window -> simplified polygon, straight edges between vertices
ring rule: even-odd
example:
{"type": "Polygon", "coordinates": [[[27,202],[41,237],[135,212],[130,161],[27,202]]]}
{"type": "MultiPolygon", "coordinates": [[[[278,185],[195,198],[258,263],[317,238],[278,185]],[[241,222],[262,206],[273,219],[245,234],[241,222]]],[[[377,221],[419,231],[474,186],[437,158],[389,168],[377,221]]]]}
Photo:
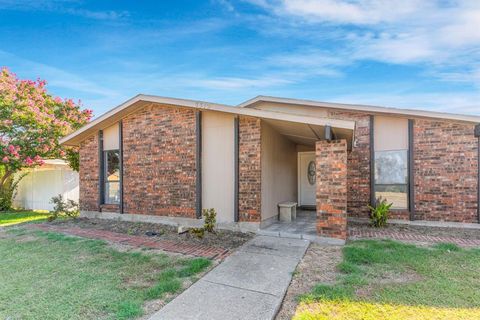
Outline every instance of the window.
{"type": "Polygon", "coordinates": [[[393,204],[392,209],[408,209],[408,120],[399,118],[375,116],[374,131],[375,169],[375,199],[382,198],[393,204]]]}
{"type": "Polygon", "coordinates": [[[120,204],[120,164],[119,141],[119,127],[118,123],[103,130],[103,164],[104,186],[104,204],[120,204]]]}
{"type": "Polygon", "coordinates": [[[119,150],[109,150],[104,152],[104,163],[105,193],[105,197],[104,202],[107,204],[118,204],[120,201],[120,170],[119,166],[120,162],[119,155],[119,150]]]}
{"type": "Polygon", "coordinates": [[[406,209],[408,205],[408,198],[407,194],[408,188],[408,150],[398,150],[394,151],[375,151],[375,195],[377,199],[380,197],[387,200],[389,203],[393,203],[392,208],[397,209],[406,209]]]}

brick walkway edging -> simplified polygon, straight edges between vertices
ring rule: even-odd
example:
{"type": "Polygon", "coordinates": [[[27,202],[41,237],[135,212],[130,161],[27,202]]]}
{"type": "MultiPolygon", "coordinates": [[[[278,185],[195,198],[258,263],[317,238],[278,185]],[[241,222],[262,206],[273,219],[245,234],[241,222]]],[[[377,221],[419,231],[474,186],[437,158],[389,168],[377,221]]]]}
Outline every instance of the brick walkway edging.
{"type": "Polygon", "coordinates": [[[396,232],[381,230],[349,230],[349,239],[353,240],[362,239],[390,239],[399,241],[410,242],[425,242],[434,244],[437,243],[453,243],[460,246],[465,247],[480,247],[480,240],[476,239],[465,239],[453,237],[433,236],[416,234],[412,233],[404,232],[396,232]]]}
{"type": "Polygon", "coordinates": [[[104,240],[110,242],[118,243],[140,248],[145,248],[158,249],[169,252],[189,255],[211,259],[222,260],[229,254],[229,250],[224,248],[218,247],[208,246],[200,244],[191,244],[169,240],[156,239],[152,237],[129,235],[109,231],[94,229],[85,229],[74,227],[68,227],[68,228],[52,225],[32,224],[27,227],[31,229],[36,229],[49,232],[59,232],[65,234],[93,239],[104,240]]]}

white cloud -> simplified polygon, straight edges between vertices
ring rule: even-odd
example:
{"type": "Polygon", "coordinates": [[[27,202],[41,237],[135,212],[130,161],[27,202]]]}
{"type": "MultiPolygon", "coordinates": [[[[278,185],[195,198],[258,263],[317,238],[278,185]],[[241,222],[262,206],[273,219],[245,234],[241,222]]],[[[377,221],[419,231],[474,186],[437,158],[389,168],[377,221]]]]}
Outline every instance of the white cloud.
{"type": "MultiPolygon", "coordinates": [[[[420,65],[431,70],[431,74],[442,74],[447,69],[457,68],[469,73],[470,66],[480,60],[480,1],[459,0],[453,1],[431,0],[406,0],[400,1],[378,0],[268,0],[262,1],[254,0],[249,2],[264,9],[267,14],[277,18],[277,23],[282,25],[275,28],[284,28],[284,33],[292,36],[296,35],[302,39],[310,42],[312,46],[318,45],[312,33],[329,34],[335,43],[330,54],[345,59],[344,66],[358,61],[369,60],[393,64],[410,65],[420,65]]],[[[339,69],[339,63],[325,64],[318,58],[318,66],[322,68],[339,69]]],[[[480,85],[478,77],[469,75],[468,78],[480,85]]]]}
{"type": "Polygon", "coordinates": [[[280,2],[280,7],[276,9],[277,13],[286,14],[317,22],[325,22],[367,25],[400,20],[412,13],[420,6],[424,5],[425,1],[414,0],[392,1],[371,0],[359,1],[312,0],[285,0],[280,2]]]}
{"type": "Polygon", "coordinates": [[[78,0],[46,0],[28,1],[6,0],[0,0],[0,9],[24,11],[46,11],[83,17],[88,19],[103,20],[118,20],[129,16],[129,12],[125,11],[105,10],[90,10],[81,8],[82,2],[78,0]]]}

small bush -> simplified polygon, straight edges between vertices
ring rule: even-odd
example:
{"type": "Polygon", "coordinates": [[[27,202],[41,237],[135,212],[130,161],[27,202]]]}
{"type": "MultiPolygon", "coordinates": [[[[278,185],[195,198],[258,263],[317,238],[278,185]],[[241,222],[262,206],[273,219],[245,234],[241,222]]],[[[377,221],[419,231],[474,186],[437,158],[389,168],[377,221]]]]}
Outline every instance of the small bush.
{"type": "Polygon", "coordinates": [[[69,199],[65,200],[61,194],[57,196],[52,198],[50,202],[50,203],[54,204],[54,209],[51,216],[47,220],[52,221],[58,218],[58,216],[63,215],[69,217],[76,218],[79,214],[79,204],[73,200],[69,199]]]}
{"type": "Polygon", "coordinates": [[[200,228],[192,228],[189,230],[190,234],[194,235],[199,238],[203,238],[205,233],[205,229],[202,227],[200,228]]]}
{"type": "Polygon", "coordinates": [[[375,207],[369,206],[368,206],[371,211],[370,216],[371,224],[372,226],[377,228],[381,227],[385,227],[387,222],[391,206],[394,204],[392,203],[387,203],[387,199],[377,198],[375,207]]]}
{"type": "Polygon", "coordinates": [[[205,219],[204,226],[205,231],[213,233],[216,225],[216,213],[215,209],[211,208],[212,209],[204,209],[203,211],[203,215],[205,219]]]}
{"type": "Polygon", "coordinates": [[[212,209],[203,209],[202,214],[204,218],[204,223],[203,227],[199,228],[192,228],[188,231],[199,238],[203,238],[205,234],[205,232],[215,233],[216,219],[216,214],[217,216],[215,209],[211,208],[212,209]]]}

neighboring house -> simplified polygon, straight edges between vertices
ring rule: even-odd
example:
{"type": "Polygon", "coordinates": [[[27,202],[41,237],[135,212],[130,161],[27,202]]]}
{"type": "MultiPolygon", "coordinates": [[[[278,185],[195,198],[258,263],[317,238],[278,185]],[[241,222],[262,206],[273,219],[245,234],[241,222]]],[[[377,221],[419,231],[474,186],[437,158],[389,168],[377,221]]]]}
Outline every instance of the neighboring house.
{"type": "Polygon", "coordinates": [[[23,169],[16,177],[26,172],[28,173],[19,183],[16,196],[14,199],[14,207],[19,208],[37,210],[53,210],[53,206],[50,202],[51,198],[60,194],[66,199],[71,199],[78,202],[79,198],[79,183],[78,172],[72,170],[66,162],[62,160],[54,159],[56,160],[46,160],[42,166],[31,169],[23,169]]]}
{"type": "Polygon", "coordinates": [[[279,202],[294,201],[300,206],[317,208],[316,228],[320,236],[346,239],[347,217],[369,217],[367,205],[380,196],[393,203],[393,217],[399,219],[478,223],[479,219],[479,159],[479,117],[432,112],[357,105],[351,105],[259,96],[236,107],[197,101],[139,95],[103,115],[60,141],[65,145],[80,146],[80,204],[83,215],[102,215],[106,217],[166,222],[170,221],[193,221],[201,216],[201,209],[213,207],[217,210],[220,226],[256,229],[277,220],[279,202]]]}

